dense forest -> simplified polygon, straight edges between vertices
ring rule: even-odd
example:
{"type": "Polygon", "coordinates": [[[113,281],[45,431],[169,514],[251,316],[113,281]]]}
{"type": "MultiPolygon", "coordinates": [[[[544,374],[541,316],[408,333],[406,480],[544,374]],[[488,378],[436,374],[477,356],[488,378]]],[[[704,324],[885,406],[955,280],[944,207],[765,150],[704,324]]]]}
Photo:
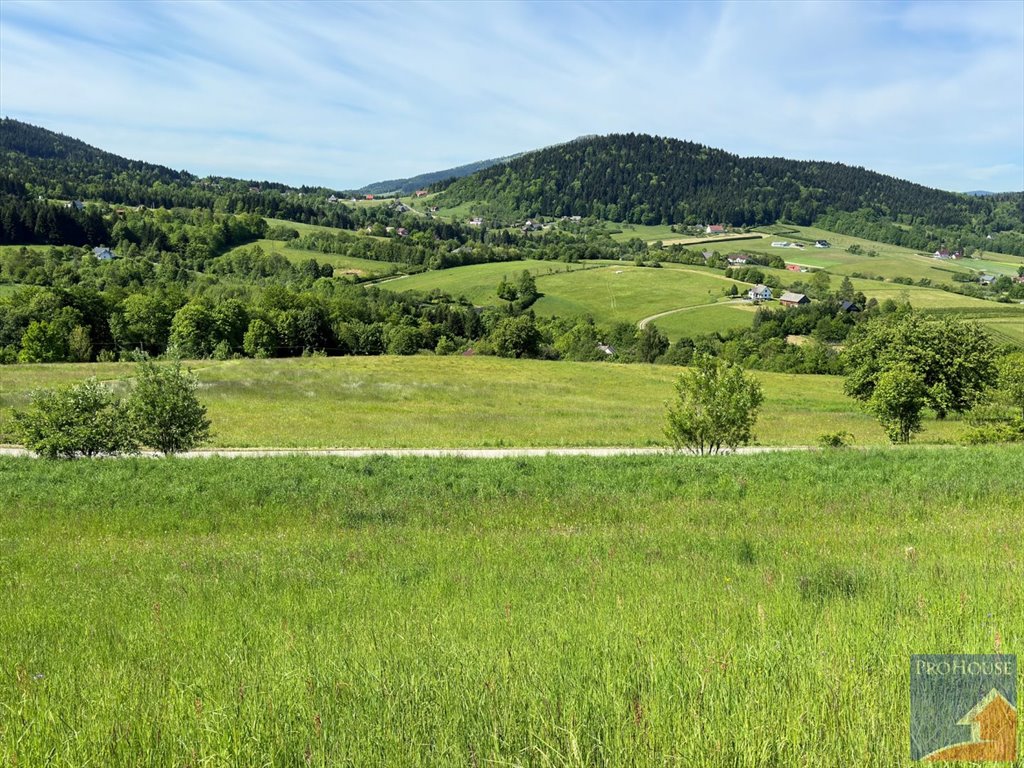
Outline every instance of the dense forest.
{"type": "Polygon", "coordinates": [[[746,158],[690,142],[645,135],[626,134],[587,138],[533,152],[461,179],[440,183],[444,206],[478,201],[480,213],[506,217],[575,215],[640,224],[759,226],[782,220],[806,226],[827,217],[831,228],[841,232],[870,223],[872,236],[893,243],[905,228],[914,228],[912,247],[925,248],[947,244],[984,246],[990,250],[1024,254],[1024,193],[978,197],[941,191],[845,164],[768,158],[746,158]]]}

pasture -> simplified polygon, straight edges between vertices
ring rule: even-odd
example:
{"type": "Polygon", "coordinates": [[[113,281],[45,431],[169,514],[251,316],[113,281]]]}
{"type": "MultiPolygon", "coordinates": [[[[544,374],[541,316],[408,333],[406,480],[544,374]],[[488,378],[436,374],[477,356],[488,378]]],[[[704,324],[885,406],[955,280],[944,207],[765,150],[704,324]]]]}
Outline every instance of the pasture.
{"type": "Polygon", "coordinates": [[[1018,448],[911,449],[691,459],[671,457],[500,460],[308,458],[49,462],[0,457],[0,650],[0,760],[8,765],[623,766],[908,765],[908,668],[914,652],[1024,653],[1024,603],[1018,598],[1024,547],[1024,451],[1018,448]]]}
{"type": "Polygon", "coordinates": [[[285,241],[261,239],[252,243],[237,247],[230,252],[249,249],[257,245],[267,254],[278,253],[293,263],[298,264],[313,259],[322,264],[327,263],[334,267],[336,276],[351,274],[362,276],[389,276],[406,269],[408,265],[359,258],[336,254],[289,247],[285,241]]]}
{"type": "MultiPolygon", "coordinates": [[[[424,356],[301,358],[266,360],[202,361],[194,364],[213,426],[213,447],[341,448],[434,448],[664,445],[665,402],[671,397],[679,368],[664,366],[513,360],[489,357],[440,357],[424,356]]],[[[765,403],[755,431],[757,445],[815,445],[821,432],[848,431],[856,445],[889,444],[876,420],[842,393],[842,380],[837,377],[755,372],[765,389],[765,403]]],[[[133,363],[21,365],[0,367],[0,443],[9,427],[10,408],[27,405],[32,390],[95,376],[105,381],[130,377],[133,363]]],[[[952,416],[941,422],[927,416],[918,442],[956,442],[968,426],[952,416]]]]}

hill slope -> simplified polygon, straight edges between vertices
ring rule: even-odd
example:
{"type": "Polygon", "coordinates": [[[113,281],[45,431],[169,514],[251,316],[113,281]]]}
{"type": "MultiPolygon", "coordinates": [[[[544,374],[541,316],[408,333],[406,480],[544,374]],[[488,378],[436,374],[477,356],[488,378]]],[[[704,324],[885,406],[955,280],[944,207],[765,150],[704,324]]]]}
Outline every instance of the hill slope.
{"type": "Polygon", "coordinates": [[[402,195],[409,195],[416,191],[447,180],[461,178],[516,158],[521,155],[513,155],[505,157],[483,160],[439,171],[421,174],[414,177],[373,182],[355,191],[361,194],[372,194],[379,195],[395,193],[402,195]]]}
{"type": "MultiPolygon", "coordinates": [[[[808,225],[827,213],[856,213],[867,223],[967,230],[983,238],[993,232],[1024,229],[1023,193],[977,197],[943,191],[840,163],[789,160],[781,158],[746,158],[691,142],[646,135],[622,134],[587,138],[533,152],[448,184],[441,204],[449,206],[480,200],[484,211],[503,216],[580,215],[639,224],[723,224],[740,227],[770,224],[782,219],[808,225]]],[[[873,232],[877,239],[890,240],[898,234],[873,232]]]]}

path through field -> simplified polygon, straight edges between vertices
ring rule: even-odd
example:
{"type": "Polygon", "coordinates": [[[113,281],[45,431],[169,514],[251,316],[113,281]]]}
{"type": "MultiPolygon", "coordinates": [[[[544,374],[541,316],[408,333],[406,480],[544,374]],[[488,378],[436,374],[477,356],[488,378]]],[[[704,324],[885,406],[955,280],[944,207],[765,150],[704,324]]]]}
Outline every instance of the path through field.
{"type": "MultiPolygon", "coordinates": [[[[374,456],[446,458],[480,458],[489,459],[547,456],[585,456],[598,457],[672,454],[673,450],[666,447],[556,447],[552,448],[467,448],[433,449],[235,449],[227,448],[189,451],[177,454],[177,458],[209,458],[216,457],[233,458],[256,457],[323,456],[349,458],[362,458],[374,456]]],[[[723,453],[746,455],[774,452],[815,450],[809,446],[743,446],[723,453]]],[[[12,447],[0,447],[0,456],[33,457],[32,453],[22,448],[12,447]]],[[[142,451],[140,456],[155,458],[161,455],[150,451],[142,451]]],[[[680,455],[693,455],[681,450],[680,455]]]]}

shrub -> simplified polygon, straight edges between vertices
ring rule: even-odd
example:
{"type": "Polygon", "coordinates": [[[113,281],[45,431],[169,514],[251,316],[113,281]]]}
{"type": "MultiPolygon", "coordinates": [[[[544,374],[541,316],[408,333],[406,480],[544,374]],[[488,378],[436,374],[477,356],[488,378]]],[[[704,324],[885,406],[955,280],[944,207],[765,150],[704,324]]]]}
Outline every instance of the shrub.
{"type": "Polygon", "coordinates": [[[842,448],[849,447],[852,442],[852,435],[844,430],[832,433],[824,433],[819,436],[818,441],[819,445],[823,448],[842,448]]]}
{"type": "Polygon", "coordinates": [[[138,443],[134,436],[130,419],[122,405],[114,398],[113,394],[93,377],[82,383],[58,389],[36,392],[28,410],[13,412],[14,436],[28,449],[45,458],[74,458],[82,456],[114,455],[137,451],[138,443]]]}
{"type": "Polygon", "coordinates": [[[195,395],[199,383],[192,371],[182,371],[180,360],[168,365],[159,365],[151,361],[140,363],[134,385],[125,405],[138,441],[167,455],[196,447],[208,439],[210,423],[206,416],[206,410],[195,395]]]}
{"type": "Polygon", "coordinates": [[[694,367],[681,375],[676,382],[676,400],[669,404],[665,434],[677,449],[686,449],[697,455],[713,454],[748,443],[759,407],[763,401],[763,393],[757,380],[747,375],[740,366],[702,354],[694,358],[694,367]]]}

